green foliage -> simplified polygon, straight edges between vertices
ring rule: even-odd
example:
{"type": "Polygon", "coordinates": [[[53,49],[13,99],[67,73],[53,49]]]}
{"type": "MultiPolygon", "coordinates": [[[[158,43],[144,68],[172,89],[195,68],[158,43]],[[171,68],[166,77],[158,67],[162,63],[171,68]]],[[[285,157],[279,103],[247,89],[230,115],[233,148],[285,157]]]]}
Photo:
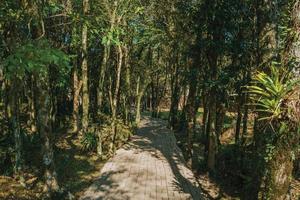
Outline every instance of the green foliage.
{"type": "Polygon", "coordinates": [[[98,138],[96,134],[92,132],[87,132],[83,137],[81,141],[82,146],[82,150],[87,151],[93,151],[97,148],[98,138]]]}
{"type": "Polygon", "coordinates": [[[51,47],[50,43],[46,40],[40,40],[36,41],[31,41],[24,45],[20,47],[11,55],[7,57],[4,61],[4,65],[6,72],[5,74],[6,78],[10,79],[15,76],[22,80],[26,73],[30,73],[37,74],[40,76],[47,76],[51,66],[55,66],[59,72],[60,75],[65,76],[69,73],[70,69],[69,61],[69,57],[63,52],[57,49],[51,47]]]}
{"type": "Polygon", "coordinates": [[[265,152],[264,157],[265,162],[268,162],[273,159],[275,147],[273,144],[266,144],[266,148],[265,152]]]}
{"type": "Polygon", "coordinates": [[[247,87],[252,95],[252,97],[256,102],[253,104],[257,106],[256,112],[263,113],[263,117],[260,118],[260,120],[268,120],[279,119],[283,117],[287,114],[288,110],[287,106],[285,105],[288,100],[293,94],[297,88],[296,86],[300,83],[298,79],[292,78],[291,72],[287,72],[280,68],[273,65],[270,69],[271,71],[270,76],[264,72],[259,72],[254,78],[254,84],[247,87]]]}
{"type": "Polygon", "coordinates": [[[113,29],[112,30],[107,32],[107,33],[102,39],[102,44],[106,46],[114,45],[118,45],[117,46],[121,44],[121,42],[120,38],[124,35],[125,35],[125,33],[123,29],[119,27],[117,27],[113,29]]]}

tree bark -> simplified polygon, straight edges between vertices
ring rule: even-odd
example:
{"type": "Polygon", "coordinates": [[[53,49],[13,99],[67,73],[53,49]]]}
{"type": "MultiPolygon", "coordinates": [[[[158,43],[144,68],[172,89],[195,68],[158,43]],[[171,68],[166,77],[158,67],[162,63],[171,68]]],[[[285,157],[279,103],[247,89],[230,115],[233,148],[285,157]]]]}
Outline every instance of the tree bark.
{"type": "Polygon", "coordinates": [[[174,65],[174,71],[172,76],[172,80],[171,87],[172,88],[171,93],[171,103],[169,117],[169,125],[171,129],[175,129],[176,126],[178,122],[178,108],[180,99],[180,95],[179,76],[179,70],[176,62],[174,65]]]}
{"type": "Polygon", "coordinates": [[[125,83],[126,93],[124,96],[124,108],[125,114],[124,112],[125,118],[125,124],[128,125],[129,125],[130,121],[130,105],[131,107],[130,99],[132,95],[131,92],[131,81],[130,83],[131,77],[129,61],[129,50],[127,46],[125,44],[124,51],[124,56],[125,74],[125,83]]]}
{"type": "MultiPolygon", "coordinates": [[[[210,90],[209,93],[210,93],[209,98],[209,115],[208,119],[209,125],[209,130],[207,127],[208,137],[208,145],[207,162],[207,166],[210,171],[214,172],[215,170],[216,161],[217,147],[217,140],[216,129],[217,119],[216,114],[217,93],[217,89],[215,84],[210,90]]],[[[213,51],[215,50],[211,49],[208,58],[210,64],[211,72],[211,81],[215,83],[216,83],[218,74],[218,63],[217,58],[218,60],[218,55],[213,51]]]]}
{"type": "Polygon", "coordinates": [[[37,112],[38,130],[42,137],[44,145],[43,146],[43,162],[45,169],[45,185],[44,190],[47,195],[50,196],[55,192],[59,192],[59,187],[57,179],[57,174],[55,169],[54,156],[54,152],[53,148],[54,140],[52,129],[52,121],[51,116],[52,118],[51,112],[52,108],[49,81],[48,75],[41,77],[41,75],[35,76],[40,78],[37,81],[38,94],[37,97],[38,101],[37,102],[37,112]]]}
{"type": "MultiPolygon", "coordinates": [[[[293,149],[292,145],[297,139],[293,141],[289,141],[292,139],[286,138],[285,141],[281,139],[275,144],[273,144],[276,149],[272,157],[267,164],[266,173],[265,184],[262,191],[260,196],[259,194],[259,199],[285,200],[287,196],[290,187],[292,174],[293,170],[293,159],[291,153],[293,149]]],[[[297,132],[289,134],[297,134],[297,132]]],[[[288,134],[290,133],[285,133],[288,134]]]]}
{"type": "Polygon", "coordinates": [[[78,70],[77,62],[74,62],[73,73],[73,110],[72,114],[73,120],[73,132],[77,133],[79,130],[80,129],[79,106],[80,93],[82,86],[82,82],[80,79],[79,81],[78,70]]]}
{"type": "Polygon", "coordinates": [[[240,144],[240,132],[241,128],[242,114],[243,100],[242,100],[244,97],[242,93],[242,89],[240,87],[239,89],[238,102],[237,117],[236,121],[235,138],[235,143],[238,147],[240,144]]]}
{"type": "MultiPolygon", "coordinates": [[[[89,86],[88,81],[88,57],[87,59],[88,54],[87,50],[88,34],[88,28],[86,23],[83,23],[82,32],[82,91],[83,95],[82,102],[83,113],[82,120],[82,130],[84,134],[88,131],[89,121],[89,86]]],[[[83,13],[86,17],[87,16],[89,12],[89,0],[83,0],[83,13]]]]}
{"type": "Polygon", "coordinates": [[[117,67],[115,81],[115,89],[112,98],[112,104],[111,102],[112,109],[111,107],[112,113],[112,125],[111,123],[112,129],[112,142],[110,146],[110,152],[114,152],[114,148],[117,131],[117,124],[116,126],[117,115],[118,103],[119,93],[120,87],[121,73],[123,62],[123,51],[121,46],[119,45],[117,46],[118,58],[117,67]]]}
{"type": "Polygon", "coordinates": [[[97,99],[98,111],[101,112],[103,101],[104,88],[105,74],[107,67],[108,62],[110,55],[110,48],[109,46],[105,46],[104,49],[103,59],[102,62],[100,72],[99,82],[97,90],[97,99]]]}
{"type": "Polygon", "coordinates": [[[20,121],[19,112],[19,97],[20,81],[16,79],[14,79],[12,84],[10,93],[11,115],[11,121],[12,129],[15,141],[15,158],[14,173],[16,177],[20,179],[21,184],[24,185],[24,181],[25,181],[22,173],[23,167],[23,159],[22,155],[23,145],[21,133],[20,121]]]}

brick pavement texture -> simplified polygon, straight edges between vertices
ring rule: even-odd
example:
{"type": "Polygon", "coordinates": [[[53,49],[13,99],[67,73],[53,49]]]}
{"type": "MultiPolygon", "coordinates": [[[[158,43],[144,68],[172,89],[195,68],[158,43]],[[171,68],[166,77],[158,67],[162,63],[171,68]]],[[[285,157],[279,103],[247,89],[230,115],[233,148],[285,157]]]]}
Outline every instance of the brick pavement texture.
{"type": "Polygon", "coordinates": [[[198,184],[191,170],[187,168],[181,151],[176,144],[176,140],[172,131],[166,128],[166,123],[161,120],[144,117],[138,130],[136,135],[133,136],[131,141],[122,148],[117,151],[115,156],[106,163],[102,169],[100,178],[86,190],[80,200],[187,200],[191,199],[196,200],[200,200],[204,199],[198,184]]]}

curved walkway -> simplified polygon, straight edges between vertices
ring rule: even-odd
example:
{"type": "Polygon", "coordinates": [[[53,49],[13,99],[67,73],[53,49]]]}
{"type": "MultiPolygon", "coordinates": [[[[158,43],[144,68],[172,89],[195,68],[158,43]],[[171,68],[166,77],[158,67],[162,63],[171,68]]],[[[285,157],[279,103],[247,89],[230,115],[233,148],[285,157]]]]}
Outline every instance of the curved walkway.
{"type": "Polygon", "coordinates": [[[117,151],[115,156],[106,163],[102,169],[100,178],[91,186],[84,193],[80,200],[159,200],[184,200],[191,199],[198,200],[202,199],[201,191],[191,171],[186,166],[181,151],[176,145],[176,141],[172,132],[168,129],[163,121],[146,117],[142,121],[141,125],[136,135],[132,137],[132,141],[117,151]]]}

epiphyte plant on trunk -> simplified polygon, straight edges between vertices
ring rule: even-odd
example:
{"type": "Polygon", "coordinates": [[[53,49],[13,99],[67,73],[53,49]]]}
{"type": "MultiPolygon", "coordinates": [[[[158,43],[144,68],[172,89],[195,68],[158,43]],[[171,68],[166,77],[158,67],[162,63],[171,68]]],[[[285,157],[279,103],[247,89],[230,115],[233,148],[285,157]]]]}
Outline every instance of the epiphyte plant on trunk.
{"type": "Polygon", "coordinates": [[[270,66],[270,76],[264,72],[259,72],[255,75],[253,84],[248,87],[252,99],[258,115],[259,130],[257,134],[259,139],[257,150],[262,157],[264,167],[261,173],[261,183],[258,196],[259,199],[284,199],[286,196],[290,187],[293,168],[294,152],[299,140],[300,130],[299,111],[295,105],[300,105],[299,94],[300,79],[294,76],[294,74],[276,65],[270,66]]]}

